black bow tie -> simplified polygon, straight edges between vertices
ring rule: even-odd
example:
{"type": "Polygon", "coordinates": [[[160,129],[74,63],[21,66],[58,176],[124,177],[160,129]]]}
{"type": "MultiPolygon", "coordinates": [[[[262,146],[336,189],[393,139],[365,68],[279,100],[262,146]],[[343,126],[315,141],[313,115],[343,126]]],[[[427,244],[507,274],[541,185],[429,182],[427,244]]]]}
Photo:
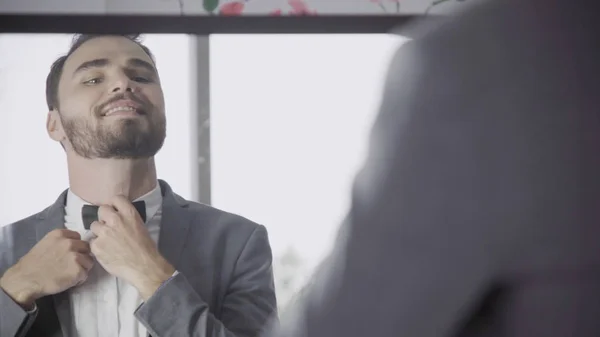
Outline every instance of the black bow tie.
{"type": "MultiPolygon", "coordinates": [[[[82,218],[85,230],[90,230],[91,223],[98,220],[98,210],[99,206],[91,205],[84,205],[82,209],[82,218]]],[[[137,201],[132,203],[136,209],[145,223],[146,219],[146,207],[144,201],[137,201]]]]}

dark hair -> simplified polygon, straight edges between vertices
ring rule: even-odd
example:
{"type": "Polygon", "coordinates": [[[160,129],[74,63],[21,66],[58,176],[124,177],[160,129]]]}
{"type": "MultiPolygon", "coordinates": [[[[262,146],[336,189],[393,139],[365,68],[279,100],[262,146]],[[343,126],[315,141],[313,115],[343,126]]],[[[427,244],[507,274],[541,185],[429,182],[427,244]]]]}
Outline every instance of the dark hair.
{"type": "MultiPolygon", "coordinates": [[[[46,99],[49,111],[59,106],[58,99],[58,86],[65,62],[70,55],[86,42],[95,38],[106,36],[106,35],[77,34],[73,38],[70,48],[65,56],[63,55],[53,62],[49,73],[46,80],[46,99]]],[[[143,50],[152,60],[154,62],[154,57],[150,50],[146,46],[141,43],[140,34],[132,34],[130,35],[116,35],[118,36],[125,37],[139,45],[143,50]]]]}

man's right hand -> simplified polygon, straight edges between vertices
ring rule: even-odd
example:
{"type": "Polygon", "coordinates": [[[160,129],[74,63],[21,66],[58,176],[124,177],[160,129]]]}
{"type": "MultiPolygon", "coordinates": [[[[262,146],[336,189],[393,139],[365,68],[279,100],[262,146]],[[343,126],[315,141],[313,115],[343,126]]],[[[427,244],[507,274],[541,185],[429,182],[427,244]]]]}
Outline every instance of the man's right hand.
{"type": "Polygon", "coordinates": [[[72,287],[84,281],[93,265],[93,259],[90,255],[89,243],[82,241],[79,233],[65,229],[57,229],[49,233],[41,240],[24,256],[14,265],[6,271],[0,279],[0,287],[14,300],[26,309],[31,309],[35,300],[44,296],[59,293],[72,287]]]}

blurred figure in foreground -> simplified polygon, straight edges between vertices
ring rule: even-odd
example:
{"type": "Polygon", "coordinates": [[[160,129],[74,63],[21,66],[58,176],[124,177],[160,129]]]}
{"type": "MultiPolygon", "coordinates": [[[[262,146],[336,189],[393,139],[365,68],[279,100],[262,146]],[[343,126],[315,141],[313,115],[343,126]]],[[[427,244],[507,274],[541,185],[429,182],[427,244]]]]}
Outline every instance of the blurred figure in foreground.
{"type": "Polygon", "coordinates": [[[387,81],[381,111],[373,131],[368,158],[355,183],[351,210],[335,249],[300,304],[282,318],[282,327],[273,335],[320,337],[385,336],[429,337],[456,336],[509,336],[513,337],[600,336],[600,74],[599,3],[594,1],[506,0],[479,4],[419,39],[404,45],[394,58],[387,81]]]}

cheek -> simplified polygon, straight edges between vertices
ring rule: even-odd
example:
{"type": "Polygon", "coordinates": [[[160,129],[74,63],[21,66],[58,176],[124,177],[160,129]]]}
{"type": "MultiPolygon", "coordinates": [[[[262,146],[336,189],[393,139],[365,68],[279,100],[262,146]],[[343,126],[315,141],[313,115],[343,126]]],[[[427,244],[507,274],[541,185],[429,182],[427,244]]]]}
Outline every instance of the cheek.
{"type": "Polygon", "coordinates": [[[146,96],[154,106],[164,112],[164,98],[163,93],[159,86],[154,88],[148,88],[148,89],[145,93],[146,96]]]}
{"type": "Polygon", "coordinates": [[[87,91],[80,90],[80,91],[71,93],[68,98],[64,99],[61,103],[61,113],[67,116],[72,117],[87,117],[94,113],[93,109],[95,105],[101,100],[101,95],[92,91],[87,91]]]}

